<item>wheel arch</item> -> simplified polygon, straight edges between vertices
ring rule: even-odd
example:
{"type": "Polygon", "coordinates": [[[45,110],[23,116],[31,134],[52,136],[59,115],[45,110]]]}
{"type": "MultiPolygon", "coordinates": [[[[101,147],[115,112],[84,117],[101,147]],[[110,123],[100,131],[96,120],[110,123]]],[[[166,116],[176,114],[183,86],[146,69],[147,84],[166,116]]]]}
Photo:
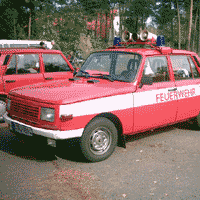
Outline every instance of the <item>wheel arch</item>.
{"type": "Polygon", "coordinates": [[[123,133],[123,131],[122,124],[119,118],[115,115],[111,113],[103,113],[96,115],[92,120],[96,119],[94,118],[103,117],[109,119],[115,126],[117,128],[118,136],[118,144],[116,144],[120,147],[122,147],[126,148],[125,137],[123,133]]]}
{"type": "Polygon", "coordinates": [[[0,100],[6,102],[7,96],[6,94],[0,94],[0,100]]]}
{"type": "Polygon", "coordinates": [[[0,94],[0,121],[1,123],[4,122],[3,117],[4,113],[5,115],[6,109],[6,103],[7,95],[5,94],[0,94]]]}

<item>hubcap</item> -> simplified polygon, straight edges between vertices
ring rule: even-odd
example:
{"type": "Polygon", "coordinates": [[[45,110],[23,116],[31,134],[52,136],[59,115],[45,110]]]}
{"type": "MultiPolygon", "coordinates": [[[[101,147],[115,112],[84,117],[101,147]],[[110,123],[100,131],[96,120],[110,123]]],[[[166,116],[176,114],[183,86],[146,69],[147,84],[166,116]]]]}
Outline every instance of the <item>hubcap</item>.
{"type": "Polygon", "coordinates": [[[101,155],[105,153],[109,148],[111,143],[111,133],[107,128],[103,127],[98,127],[98,128],[94,130],[91,134],[90,139],[90,148],[93,153],[97,155],[101,155]]]}

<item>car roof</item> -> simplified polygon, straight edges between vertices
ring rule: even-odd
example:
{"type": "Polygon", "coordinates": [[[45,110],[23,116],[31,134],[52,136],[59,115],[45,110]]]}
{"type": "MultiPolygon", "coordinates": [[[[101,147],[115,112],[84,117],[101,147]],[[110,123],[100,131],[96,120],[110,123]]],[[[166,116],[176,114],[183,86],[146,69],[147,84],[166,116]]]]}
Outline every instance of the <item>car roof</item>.
{"type": "Polygon", "coordinates": [[[0,53],[2,54],[17,53],[63,53],[59,50],[52,50],[44,48],[40,47],[42,48],[31,48],[27,47],[29,48],[0,48],[0,53]]]}
{"type": "Polygon", "coordinates": [[[193,52],[185,50],[173,49],[169,47],[162,47],[155,49],[157,48],[134,48],[118,47],[110,47],[102,51],[109,51],[122,52],[135,53],[140,54],[144,56],[159,55],[198,55],[194,52],[193,52]]]}

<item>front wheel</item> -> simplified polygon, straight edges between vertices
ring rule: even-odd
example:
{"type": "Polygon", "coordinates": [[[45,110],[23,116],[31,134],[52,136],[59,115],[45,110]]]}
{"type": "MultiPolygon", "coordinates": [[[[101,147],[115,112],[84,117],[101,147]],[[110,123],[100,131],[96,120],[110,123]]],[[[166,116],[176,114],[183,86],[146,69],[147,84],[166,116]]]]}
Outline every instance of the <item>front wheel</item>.
{"type": "Polygon", "coordinates": [[[193,119],[192,120],[193,124],[195,127],[193,128],[200,129],[200,114],[199,112],[198,116],[197,116],[193,119]]]}
{"type": "Polygon", "coordinates": [[[83,154],[87,160],[94,162],[96,162],[104,160],[110,156],[113,152],[117,144],[117,130],[115,126],[111,121],[106,118],[100,117],[98,117],[90,122],[86,127],[81,138],[81,149],[83,154]]]}
{"type": "Polygon", "coordinates": [[[0,122],[4,122],[3,117],[3,116],[6,112],[6,103],[4,101],[0,100],[0,122]]]}

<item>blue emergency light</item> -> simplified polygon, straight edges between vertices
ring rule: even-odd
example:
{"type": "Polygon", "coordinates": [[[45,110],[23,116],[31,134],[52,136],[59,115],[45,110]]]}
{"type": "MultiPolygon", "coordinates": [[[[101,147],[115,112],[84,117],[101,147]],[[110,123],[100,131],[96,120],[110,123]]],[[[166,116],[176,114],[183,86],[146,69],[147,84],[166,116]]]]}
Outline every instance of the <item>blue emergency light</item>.
{"type": "Polygon", "coordinates": [[[115,37],[113,42],[113,46],[121,46],[120,41],[121,43],[121,38],[119,37],[115,37]]]}
{"type": "Polygon", "coordinates": [[[157,38],[157,45],[156,46],[164,47],[165,45],[165,40],[163,35],[159,35],[157,38]]]}

